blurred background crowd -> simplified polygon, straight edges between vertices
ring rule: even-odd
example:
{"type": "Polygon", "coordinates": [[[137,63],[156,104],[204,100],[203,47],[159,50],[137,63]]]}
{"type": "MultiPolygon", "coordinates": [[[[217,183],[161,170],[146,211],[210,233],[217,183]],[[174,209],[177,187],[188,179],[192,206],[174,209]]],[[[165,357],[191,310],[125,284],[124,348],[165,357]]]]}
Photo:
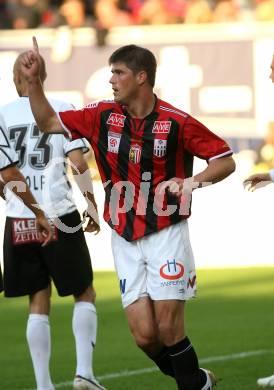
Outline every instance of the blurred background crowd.
{"type": "Polygon", "coordinates": [[[206,23],[240,21],[252,20],[257,21],[269,21],[274,20],[274,0],[0,0],[0,29],[22,29],[42,27],[55,27],[67,25],[73,28],[80,27],[94,27],[105,31],[117,26],[193,23],[206,23]]]}

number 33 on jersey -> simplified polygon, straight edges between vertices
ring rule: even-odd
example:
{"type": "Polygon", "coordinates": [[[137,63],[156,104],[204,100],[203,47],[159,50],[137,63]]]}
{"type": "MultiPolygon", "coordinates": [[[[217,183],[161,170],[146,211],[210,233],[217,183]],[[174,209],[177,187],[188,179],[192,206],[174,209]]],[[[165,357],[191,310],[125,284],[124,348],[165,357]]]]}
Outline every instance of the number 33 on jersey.
{"type": "MultiPolygon", "coordinates": [[[[68,213],[76,207],[72,197],[71,187],[68,180],[67,175],[66,156],[72,150],[81,148],[87,152],[89,148],[88,143],[82,139],[70,142],[62,134],[46,134],[39,131],[30,108],[28,97],[22,97],[0,109],[5,120],[8,130],[7,138],[9,139],[11,145],[16,152],[19,160],[18,167],[24,176],[30,188],[38,202],[49,217],[53,217],[68,213]]],[[[22,218],[30,218],[34,215],[9,191],[6,195],[7,201],[7,205],[6,212],[8,217],[18,217],[18,212],[22,218]]],[[[61,101],[54,100],[50,100],[52,107],[57,111],[61,111],[72,109],[72,106],[61,101]]]]}

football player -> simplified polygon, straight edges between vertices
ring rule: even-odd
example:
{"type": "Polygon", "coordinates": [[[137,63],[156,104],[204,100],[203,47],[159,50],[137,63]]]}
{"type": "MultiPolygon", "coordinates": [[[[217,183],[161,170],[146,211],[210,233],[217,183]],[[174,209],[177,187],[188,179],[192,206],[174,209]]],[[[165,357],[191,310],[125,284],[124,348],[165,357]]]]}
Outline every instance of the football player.
{"type": "MultiPolygon", "coordinates": [[[[72,325],[75,339],[77,363],[74,382],[74,389],[104,390],[103,386],[95,379],[93,371],[93,350],[96,342],[97,326],[97,317],[95,303],[95,291],[93,287],[93,273],[89,251],[85,239],[80,216],[71,193],[71,187],[67,174],[67,158],[69,159],[72,171],[78,183],[84,187],[84,193],[88,207],[88,224],[86,231],[98,233],[100,229],[89,169],[83,154],[89,149],[88,143],[82,138],[71,142],[61,134],[43,134],[36,124],[29,103],[29,86],[25,76],[21,70],[20,62],[26,53],[21,53],[14,64],[14,82],[20,98],[2,107],[1,111],[8,128],[7,134],[9,141],[17,153],[19,162],[18,166],[46,215],[53,222],[54,238],[51,244],[44,248],[37,247],[37,243],[32,213],[26,208],[19,210],[18,201],[9,190],[6,194],[7,203],[4,248],[4,293],[6,297],[29,296],[30,308],[26,333],[38,390],[53,390],[54,386],[50,374],[49,365],[51,350],[50,325],[49,321],[51,288],[51,281],[53,281],[59,295],[64,296],[72,295],[75,300],[72,325]]],[[[51,100],[52,105],[57,112],[72,109],[72,105],[56,100],[51,100]]],[[[43,84],[47,76],[44,59],[40,56],[41,65],[39,75],[43,84]]]]}

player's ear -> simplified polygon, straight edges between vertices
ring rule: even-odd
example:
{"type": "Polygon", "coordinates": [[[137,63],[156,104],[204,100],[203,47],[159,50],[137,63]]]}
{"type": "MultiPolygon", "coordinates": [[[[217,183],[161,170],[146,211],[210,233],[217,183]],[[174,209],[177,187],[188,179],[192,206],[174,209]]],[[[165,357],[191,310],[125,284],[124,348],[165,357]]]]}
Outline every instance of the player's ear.
{"type": "Polygon", "coordinates": [[[140,85],[144,84],[147,80],[147,75],[146,71],[142,71],[138,72],[137,76],[137,80],[139,84],[140,85]]]}

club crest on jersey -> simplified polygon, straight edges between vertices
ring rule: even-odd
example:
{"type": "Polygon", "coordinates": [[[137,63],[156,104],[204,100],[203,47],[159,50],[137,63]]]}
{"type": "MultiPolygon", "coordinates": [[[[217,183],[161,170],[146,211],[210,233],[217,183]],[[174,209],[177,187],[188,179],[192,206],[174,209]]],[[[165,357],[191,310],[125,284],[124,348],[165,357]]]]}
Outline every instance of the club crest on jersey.
{"type": "Polygon", "coordinates": [[[161,134],[168,134],[170,131],[171,125],[171,121],[155,121],[153,126],[152,133],[161,134]]]}
{"type": "Polygon", "coordinates": [[[155,140],[154,138],[154,155],[157,157],[162,157],[166,154],[167,144],[167,140],[164,140],[156,138],[155,140]]]}
{"type": "Polygon", "coordinates": [[[129,159],[132,163],[136,164],[140,162],[141,156],[141,146],[137,144],[135,144],[131,146],[129,153],[129,159]]]}
{"type": "Polygon", "coordinates": [[[120,127],[124,127],[124,124],[126,116],[125,116],[121,114],[115,113],[111,113],[109,117],[108,116],[107,124],[108,124],[120,127]]]}
{"type": "Polygon", "coordinates": [[[116,153],[117,154],[119,150],[120,141],[121,137],[121,134],[113,132],[108,132],[108,151],[112,153],[116,153]]]}

